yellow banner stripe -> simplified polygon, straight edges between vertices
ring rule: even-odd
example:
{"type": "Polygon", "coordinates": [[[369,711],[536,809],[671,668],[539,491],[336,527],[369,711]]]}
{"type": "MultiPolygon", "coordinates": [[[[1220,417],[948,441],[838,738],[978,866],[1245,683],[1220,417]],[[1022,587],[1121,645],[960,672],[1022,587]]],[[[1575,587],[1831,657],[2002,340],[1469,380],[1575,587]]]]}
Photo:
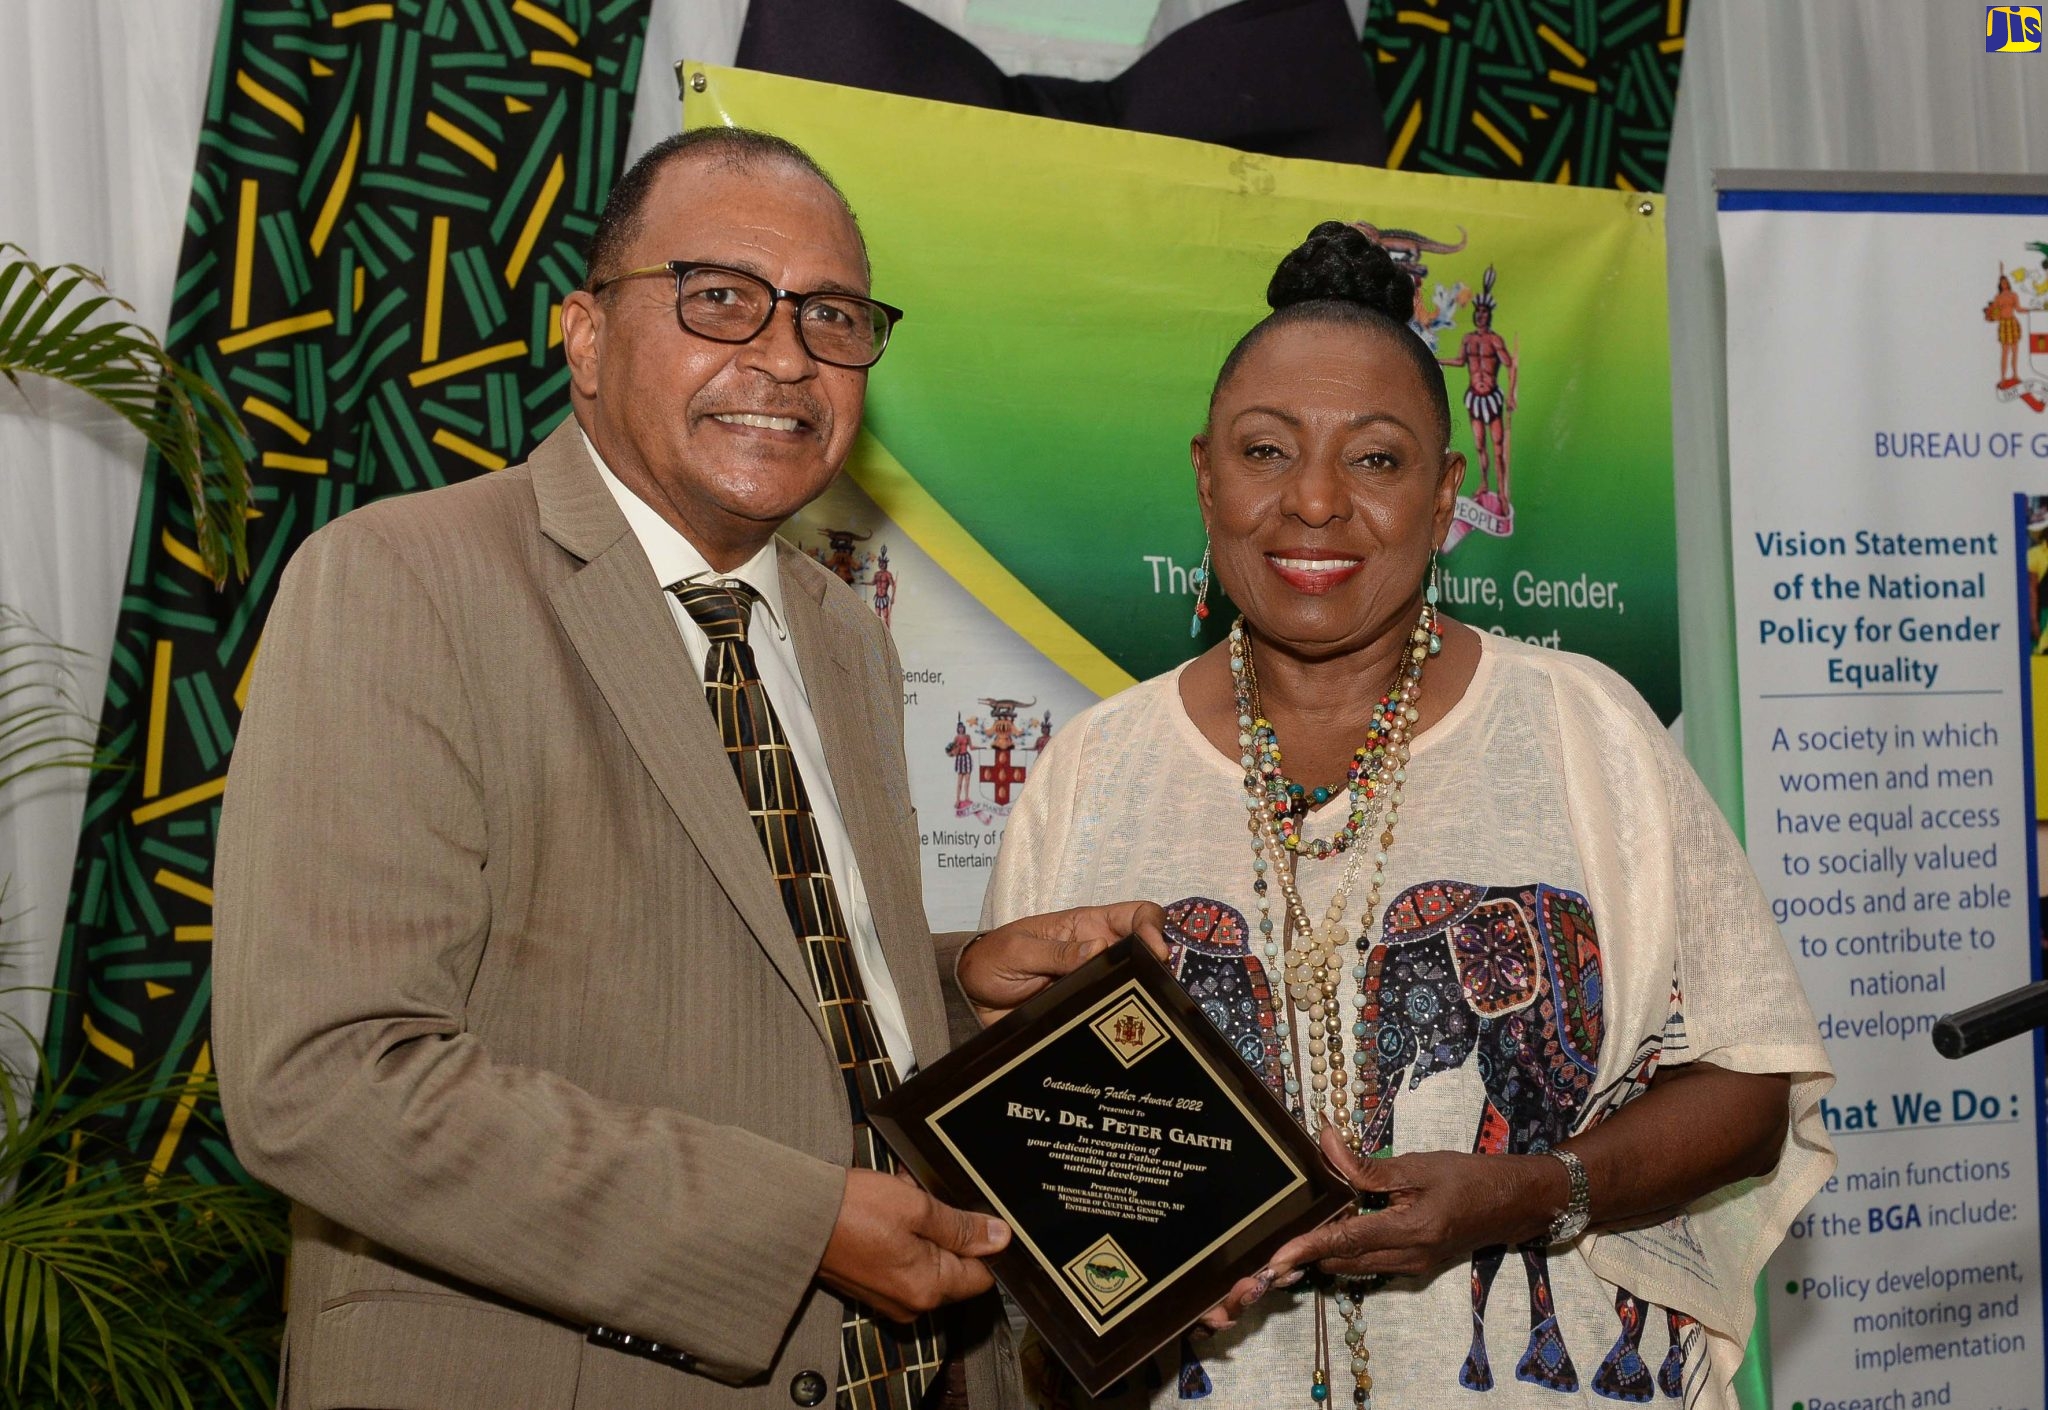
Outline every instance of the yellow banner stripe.
{"type": "Polygon", "coordinates": [[[275,469],[307,474],[324,475],[328,470],[328,462],[324,458],[300,456],[279,452],[264,452],[261,462],[264,468],[275,469]]]}
{"type": "Polygon", "coordinates": [[[1537,34],[1576,66],[1583,68],[1587,62],[1584,54],[1569,43],[1555,30],[1549,24],[1539,24],[1537,34]]]}
{"type": "Polygon", "coordinates": [[[489,170],[496,171],[498,164],[496,154],[478,138],[437,113],[430,110],[426,115],[425,124],[429,129],[470,155],[489,170]]]}
{"type": "Polygon", "coordinates": [[[1619,190],[1632,193],[1638,190],[1623,174],[1617,173],[1614,179],[1619,190]]]}
{"type": "Polygon", "coordinates": [[[407,381],[415,388],[465,373],[480,367],[526,354],[528,346],[524,339],[493,346],[435,365],[421,368],[410,374],[407,381]]]}
{"type": "Polygon", "coordinates": [[[154,884],[172,892],[210,906],[215,902],[212,889],[193,879],[171,871],[166,868],[159,868],[153,879],[154,884]]]}
{"type": "Polygon", "coordinates": [[[1524,158],[1521,149],[1485,115],[1483,111],[1475,109],[1473,113],[1474,125],[1497,146],[1518,166],[1523,164],[1524,158]]]}
{"type": "Polygon", "coordinates": [[[573,48],[581,42],[577,32],[559,17],[527,0],[515,0],[512,9],[514,13],[552,32],[573,48]]]}
{"type": "Polygon", "coordinates": [[[1412,103],[1387,158],[1387,169],[1399,169],[1419,129],[1422,118],[1422,102],[1418,99],[1412,103]]]}
{"type": "Polygon", "coordinates": [[[1666,22],[1668,34],[1676,36],[1681,33],[1683,25],[1683,0],[1668,0],[1666,22]]]}
{"type": "Polygon", "coordinates": [[[505,268],[505,276],[508,287],[516,286],[549,212],[564,183],[565,177],[565,159],[558,152],[505,268]]]}
{"type": "Polygon", "coordinates": [[[1042,602],[942,507],[870,433],[862,431],[846,467],[856,484],[940,566],[1012,630],[1093,693],[1106,698],[1136,683],[1132,677],[1042,602]]]}
{"type": "Polygon", "coordinates": [[[504,106],[509,114],[531,112],[531,105],[508,94],[504,96],[504,106]]]}
{"type": "Polygon", "coordinates": [[[252,648],[243,673],[239,680],[233,696],[239,710],[246,710],[246,702],[257,657],[260,650],[261,640],[260,635],[256,644],[252,648]]]}
{"type": "Polygon", "coordinates": [[[156,644],[153,659],[151,694],[143,780],[143,797],[154,798],[161,792],[164,748],[171,680],[172,644],[169,640],[159,640],[156,644]]]}
{"type": "MultiPolygon", "coordinates": [[[[352,121],[350,135],[335,177],[309,238],[309,245],[315,256],[322,253],[343,208],[359,156],[362,136],[362,123],[359,117],[352,121]]],[[[388,19],[389,6],[381,6],[385,11],[388,19]]]]}
{"type": "Polygon", "coordinates": [[[561,327],[561,303],[550,305],[547,338],[547,347],[551,350],[561,344],[563,339],[561,327]]]}
{"type": "Polygon", "coordinates": [[[500,470],[508,463],[505,458],[485,448],[456,435],[445,428],[439,428],[432,438],[433,443],[455,453],[488,470],[500,470]]]}
{"type": "Polygon", "coordinates": [[[154,1184],[168,1168],[175,1153],[185,1127],[196,1105],[199,1091],[211,1069],[210,1041],[202,1043],[182,1093],[172,1113],[145,1178],[145,1185],[154,1184]]]}
{"type": "Polygon", "coordinates": [[[1398,11],[1395,17],[1397,23],[1422,26],[1441,34],[1448,34],[1450,27],[1449,21],[1422,11],[1412,10],[1398,11]]]}
{"type": "Polygon", "coordinates": [[[593,71],[590,63],[573,55],[554,51],[534,50],[529,53],[529,61],[536,66],[566,69],[588,79],[593,71]]]}
{"type": "Polygon", "coordinates": [[[1598,93],[1598,87],[1596,82],[1583,76],[1569,73],[1551,68],[1548,72],[1548,79],[1556,84],[1581,90],[1588,93],[1598,93]]]}
{"type": "Polygon", "coordinates": [[[145,981],[145,991],[148,998],[154,1000],[169,997],[176,992],[173,988],[153,981],[145,981]]]}
{"type": "Polygon", "coordinates": [[[1669,54],[1682,51],[1686,45],[1683,36],[1661,40],[1658,47],[1660,53],[1669,54]]]}
{"type": "Polygon", "coordinates": [[[230,328],[239,329],[247,327],[250,316],[250,300],[253,271],[254,245],[258,221],[258,181],[246,179],[241,183],[231,303],[230,328]]]}
{"type": "Polygon", "coordinates": [[[311,432],[284,410],[251,394],[245,398],[240,409],[247,415],[263,421],[281,430],[299,444],[304,445],[310,441],[311,432]]]}
{"type": "Polygon", "coordinates": [[[337,28],[348,27],[359,23],[378,20],[390,20],[393,16],[393,5],[389,3],[372,3],[337,12],[330,16],[330,23],[337,28]]]}
{"type": "Polygon", "coordinates": [[[199,554],[193,549],[175,537],[168,527],[161,532],[161,543],[166,552],[177,562],[211,580],[212,576],[199,554]]]}
{"type": "Polygon", "coordinates": [[[227,780],[224,776],[181,791],[134,810],[131,814],[131,823],[138,825],[144,824],[197,803],[219,796],[224,792],[227,780]]]}
{"type": "Polygon", "coordinates": [[[432,221],[421,353],[421,363],[431,364],[439,360],[439,349],[445,287],[449,217],[437,215],[432,221]]]}
{"type": "Polygon", "coordinates": [[[210,925],[182,925],[174,928],[174,940],[180,942],[212,942],[214,938],[214,927],[210,925]]]}
{"type": "Polygon", "coordinates": [[[221,355],[231,354],[269,340],[332,325],[333,321],[332,311],[322,310],[317,312],[273,322],[222,339],[217,346],[221,355]]]}
{"type": "Polygon", "coordinates": [[[109,1037],[96,1027],[89,1015],[82,1015],[82,1025],[89,1045],[124,1067],[133,1070],[135,1063],[134,1053],[130,1048],[109,1037]]]}
{"type": "Polygon", "coordinates": [[[353,271],[353,280],[351,306],[352,311],[360,311],[364,301],[366,286],[366,268],[358,264],[353,271]]]}
{"type": "Polygon", "coordinates": [[[305,119],[303,114],[286,99],[260,84],[246,70],[238,70],[236,77],[237,87],[253,100],[282,119],[300,133],[305,132],[305,119]]]}
{"type": "Polygon", "coordinates": [[[308,63],[309,70],[312,75],[318,77],[332,76],[336,70],[317,59],[309,58],[308,63]]]}

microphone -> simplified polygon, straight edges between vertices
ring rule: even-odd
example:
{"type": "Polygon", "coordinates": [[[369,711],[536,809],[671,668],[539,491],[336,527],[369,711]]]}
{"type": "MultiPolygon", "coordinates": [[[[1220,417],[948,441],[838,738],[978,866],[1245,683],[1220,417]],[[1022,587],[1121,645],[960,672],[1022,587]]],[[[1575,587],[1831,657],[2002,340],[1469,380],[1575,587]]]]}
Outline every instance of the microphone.
{"type": "Polygon", "coordinates": [[[1955,1060],[2048,1023],[2048,980],[2025,986],[1940,1018],[1931,1030],[1934,1047],[1943,1057],[1955,1060]]]}

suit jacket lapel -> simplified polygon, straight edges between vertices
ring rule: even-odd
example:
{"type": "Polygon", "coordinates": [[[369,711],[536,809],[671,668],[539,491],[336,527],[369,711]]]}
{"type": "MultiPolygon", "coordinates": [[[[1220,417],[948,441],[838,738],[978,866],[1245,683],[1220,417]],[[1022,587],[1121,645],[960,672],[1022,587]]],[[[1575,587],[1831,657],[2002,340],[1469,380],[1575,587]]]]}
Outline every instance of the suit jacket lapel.
{"type": "Polygon", "coordinates": [[[535,450],[530,462],[543,532],[585,563],[548,593],[556,616],[638,756],[716,879],[826,1040],[813,981],[789,921],[703,694],[646,557],[586,452],[572,418],[535,450]]]}
{"type": "Polygon", "coordinates": [[[867,903],[918,1059],[928,1063],[947,1051],[949,1044],[931,937],[922,906],[921,880],[915,850],[906,862],[892,830],[908,827],[884,802],[905,780],[893,787],[878,764],[877,737],[895,727],[895,715],[864,686],[855,656],[860,638],[828,624],[821,598],[830,583],[785,543],[779,553],[785,612],[834,789],[863,880],[867,903]]]}

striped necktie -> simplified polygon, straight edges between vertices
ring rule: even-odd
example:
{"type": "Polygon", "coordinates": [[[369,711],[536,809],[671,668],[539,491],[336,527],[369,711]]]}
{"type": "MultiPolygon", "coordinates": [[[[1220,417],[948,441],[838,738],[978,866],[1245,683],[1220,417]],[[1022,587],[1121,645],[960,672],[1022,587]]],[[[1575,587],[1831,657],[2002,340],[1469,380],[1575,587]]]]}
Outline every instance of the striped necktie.
{"type": "MultiPolygon", "coordinates": [[[[706,694],[795,934],[802,944],[825,1026],[846,1085],[856,1167],[888,1172],[896,1168],[894,1158],[866,1121],[866,1105],[894,1089],[900,1080],[880,1036],[857,966],[846,922],[811,805],[793,753],[761,680],[747,634],[750,611],[758,594],[745,583],[730,580],[714,584],[676,584],[670,589],[710,641],[704,672],[706,694]]],[[[843,1319],[840,1410],[911,1410],[920,1404],[944,1360],[943,1341],[930,1315],[906,1325],[886,1322],[860,1304],[848,1301],[843,1319]]]]}

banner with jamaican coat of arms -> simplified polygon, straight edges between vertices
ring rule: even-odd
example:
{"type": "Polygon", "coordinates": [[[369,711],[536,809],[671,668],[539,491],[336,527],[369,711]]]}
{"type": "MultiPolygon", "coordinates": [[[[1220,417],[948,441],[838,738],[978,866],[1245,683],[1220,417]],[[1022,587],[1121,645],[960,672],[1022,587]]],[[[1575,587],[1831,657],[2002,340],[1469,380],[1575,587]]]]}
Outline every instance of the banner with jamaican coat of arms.
{"type": "Polygon", "coordinates": [[[1628,676],[1669,723],[1679,710],[1662,196],[1510,181],[1463,179],[1258,156],[1202,144],[685,64],[683,123],[768,127],[810,149],[848,192],[870,239],[876,295],[909,310],[870,386],[865,429],[843,477],[785,531],[865,596],[893,631],[902,656],[912,788],[922,831],[927,909],[942,930],[973,925],[1001,831],[1049,735],[1093,701],[1187,659],[1228,626],[1227,603],[1192,636],[1190,576],[1204,549],[1187,450],[1224,353],[1264,313],[1263,292],[1277,259],[1326,218],[1355,222],[1385,243],[1415,281],[1414,327],[1446,366],[1457,447],[1471,460],[1443,578],[1448,610],[1476,626],[1594,655],[1628,676]]]}

